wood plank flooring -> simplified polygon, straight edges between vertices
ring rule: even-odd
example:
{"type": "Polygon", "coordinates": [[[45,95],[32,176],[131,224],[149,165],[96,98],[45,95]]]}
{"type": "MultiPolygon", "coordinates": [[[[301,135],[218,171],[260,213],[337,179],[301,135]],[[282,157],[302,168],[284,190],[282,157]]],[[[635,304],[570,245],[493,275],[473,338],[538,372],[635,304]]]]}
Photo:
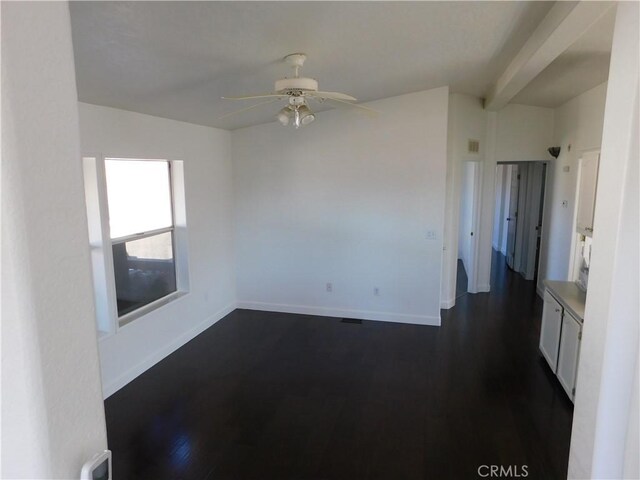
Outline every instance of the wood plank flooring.
{"type": "Polygon", "coordinates": [[[542,304],[532,283],[505,268],[503,255],[493,255],[492,293],[460,296],[455,307],[442,313],[442,328],[379,322],[346,323],[334,318],[240,310],[235,311],[106,400],[107,427],[115,480],[160,479],[297,479],[451,479],[480,478],[478,468],[483,465],[526,466],[529,479],[566,479],[573,406],[537,351],[542,304]]]}

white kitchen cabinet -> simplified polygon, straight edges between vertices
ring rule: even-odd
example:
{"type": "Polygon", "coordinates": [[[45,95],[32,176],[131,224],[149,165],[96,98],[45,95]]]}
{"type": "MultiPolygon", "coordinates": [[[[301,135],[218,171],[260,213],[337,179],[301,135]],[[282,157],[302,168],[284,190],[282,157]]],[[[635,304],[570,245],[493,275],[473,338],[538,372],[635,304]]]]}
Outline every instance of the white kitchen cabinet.
{"type": "Polygon", "coordinates": [[[541,327],[540,342],[539,347],[541,352],[549,364],[553,372],[556,373],[557,367],[558,353],[561,329],[563,309],[556,299],[546,290],[544,296],[544,303],[541,327]]]}
{"type": "Polygon", "coordinates": [[[593,222],[597,183],[599,159],[599,152],[589,152],[582,155],[580,170],[580,180],[579,184],[576,226],[577,231],[583,235],[591,237],[593,232],[593,222]]]}
{"type": "Polygon", "coordinates": [[[575,387],[578,361],[579,357],[582,332],[582,324],[569,313],[565,311],[563,316],[557,368],[557,376],[572,402],[575,397],[575,387]]]}

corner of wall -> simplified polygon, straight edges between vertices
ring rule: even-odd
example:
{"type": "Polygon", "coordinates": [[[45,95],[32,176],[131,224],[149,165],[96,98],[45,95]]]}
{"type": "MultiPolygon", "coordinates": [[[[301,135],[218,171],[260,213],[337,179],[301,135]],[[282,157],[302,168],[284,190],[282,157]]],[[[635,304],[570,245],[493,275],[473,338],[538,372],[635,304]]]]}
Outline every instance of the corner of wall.
{"type": "Polygon", "coordinates": [[[105,399],[112,395],[149,369],[190,341],[223,318],[233,312],[237,307],[235,302],[206,318],[201,322],[185,332],[171,342],[163,346],[152,354],[119,375],[118,377],[103,385],[103,396],[105,399]]]}
{"type": "Polygon", "coordinates": [[[449,298],[451,299],[441,300],[440,308],[446,310],[450,309],[455,306],[455,303],[456,299],[454,298],[449,298]]]}

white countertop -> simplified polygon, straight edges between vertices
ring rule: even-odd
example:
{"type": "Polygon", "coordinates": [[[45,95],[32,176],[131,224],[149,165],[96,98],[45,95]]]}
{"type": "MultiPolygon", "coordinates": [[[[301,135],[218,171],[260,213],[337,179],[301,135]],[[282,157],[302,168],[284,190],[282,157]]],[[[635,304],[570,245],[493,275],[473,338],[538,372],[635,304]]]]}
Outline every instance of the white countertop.
{"type": "Polygon", "coordinates": [[[551,294],[577,319],[582,322],[584,321],[584,314],[586,298],[586,293],[577,286],[574,282],[564,281],[556,281],[544,280],[544,284],[551,294]]]}

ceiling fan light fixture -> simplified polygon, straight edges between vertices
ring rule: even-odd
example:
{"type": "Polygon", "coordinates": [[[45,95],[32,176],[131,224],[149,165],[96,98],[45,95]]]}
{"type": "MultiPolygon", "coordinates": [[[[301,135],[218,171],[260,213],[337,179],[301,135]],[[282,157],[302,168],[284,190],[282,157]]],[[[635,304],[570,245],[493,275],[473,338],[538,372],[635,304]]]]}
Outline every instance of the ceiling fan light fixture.
{"type": "Polygon", "coordinates": [[[284,127],[292,124],[296,128],[310,124],[315,120],[316,116],[308,107],[309,98],[319,102],[330,100],[335,102],[335,106],[350,106],[369,113],[377,113],[375,110],[356,104],[357,99],[353,96],[338,92],[324,91],[318,91],[318,81],[312,78],[300,76],[300,70],[306,59],[306,55],[302,53],[295,53],[285,57],[284,61],[293,69],[293,77],[276,80],[273,92],[231,97],[221,97],[229,100],[270,99],[224,115],[219,118],[224,118],[238,113],[242,113],[265,104],[286,99],[288,104],[276,114],[276,118],[284,127]]]}
{"type": "Polygon", "coordinates": [[[302,126],[307,125],[311,123],[315,120],[315,115],[305,104],[298,109],[300,116],[300,122],[302,126]]]}
{"type": "Polygon", "coordinates": [[[280,110],[276,116],[277,120],[284,126],[288,126],[293,115],[293,113],[289,107],[287,106],[280,110]]]}

